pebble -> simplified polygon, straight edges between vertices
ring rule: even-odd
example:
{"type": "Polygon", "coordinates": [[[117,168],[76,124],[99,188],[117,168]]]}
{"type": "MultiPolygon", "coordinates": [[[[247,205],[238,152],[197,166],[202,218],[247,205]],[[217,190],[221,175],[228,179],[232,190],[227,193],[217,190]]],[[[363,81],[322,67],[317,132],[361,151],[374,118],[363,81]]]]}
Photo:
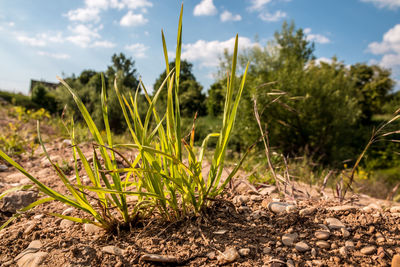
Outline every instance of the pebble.
{"type": "Polygon", "coordinates": [[[102,230],[103,229],[95,225],[91,224],[84,224],[84,229],[86,233],[91,234],[97,234],[101,232],[102,230]]]}
{"type": "Polygon", "coordinates": [[[38,220],[43,218],[44,216],[44,214],[37,214],[39,215],[35,215],[33,218],[33,219],[38,220]]]}
{"type": "Polygon", "coordinates": [[[310,248],[305,242],[299,242],[295,244],[295,247],[297,251],[301,252],[305,252],[311,249],[310,248]]]}
{"type": "Polygon", "coordinates": [[[250,253],[250,248],[242,248],[240,249],[239,249],[238,253],[242,256],[248,256],[250,253]]]}
{"type": "Polygon", "coordinates": [[[296,241],[298,237],[298,234],[296,233],[292,233],[294,234],[284,234],[282,237],[282,243],[286,246],[292,246],[296,241]]]}
{"type": "Polygon", "coordinates": [[[212,233],[218,235],[223,235],[227,233],[228,231],[224,229],[219,230],[212,233]]]}
{"type": "Polygon", "coordinates": [[[317,208],[313,207],[309,207],[311,208],[305,208],[300,210],[299,213],[300,216],[306,216],[311,215],[316,212],[317,208]]]}
{"type": "Polygon", "coordinates": [[[397,254],[393,256],[391,264],[391,267],[400,267],[400,255],[398,254],[397,254]]]}
{"type": "Polygon", "coordinates": [[[40,240],[33,240],[28,246],[28,247],[15,257],[14,260],[17,264],[17,266],[22,267],[37,267],[41,264],[48,254],[47,252],[39,252],[39,251],[43,246],[43,245],[40,240]]]}
{"type": "Polygon", "coordinates": [[[238,205],[242,205],[246,204],[249,200],[249,197],[245,195],[238,195],[234,197],[232,201],[233,201],[234,204],[238,205]]]}
{"type": "Polygon", "coordinates": [[[71,228],[74,224],[74,222],[70,220],[64,219],[60,222],[60,227],[63,229],[67,229],[71,228]]]}
{"type": "Polygon", "coordinates": [[[37,192],[31,191],[18,191],[10,193],[3,197],[2,202],[3,200],[3,204],[0,208],[0,211],[5,212],[15,213],[18,210],[25,207],[34,202],[37,200],[37,192]]]}
{"type": "Polygon", "coordinates": [[[325,249],[329,249],[331,247],[330,243],[326,241],[320,240],[321,241],[317,241],[316,244],[318,247],[325,249]]]}
{"type": "Polygon", "coordinates": [[[400,213],[400,206],[394,206],[390,208],[390,212],[393,213],[400,213]]]}
{"type": "Polygon", "coordinates": [[[115,246],[106,246],[101,249],[101,250],[106,253],[115,255],[119,256],[123,256],[126,252],[126,250],[119,248],[115,246]]]}
{"type": "Polygon", "coordinates": [[[344,257],[348,256],[347,255],[347,247],[345,246],[343,246],[339,248],[339,253],[344,257]]]}
{"type": "Polygon", "coordinates": [[[263,253],[268,254],[273,250],[269,247],[264,247],[263,249],[263,253]]]}
{"type": "Polygon", "coordinates": [[[27,235],[31,233],[37,225],[37,223],[33,222],[31,223],[29,223],[26,227],[24,231],[24,235],[27,235]]]}
{"type": "Polygon", "coordinates": [[[341,228],[341,232],[343,237],[346,238],[348,238],[350,236],[350,232],[346,229],[345,228],[341,228]]]}
{"type": "Polygon", "coordinates": [[[320,240],[327,240],[330,236],[330,232],[326,231],[316,231],[315,233],[315,237],[320,240]]]}
{"type": "Polygon", "coordinates": [[[8,169],[8,167],[6,165],[0,164],[0,172],[3,171],[9,170],[8,169]]]}
{"type": "Polygon", "coordinates": [[[250,200],[255,201],[261,201],[262,199],[262,197],[258,195],[251,195],[250,198],[250,200]]]}
{"type": "Polygon", "coordinates": [[[233,262],[239,258],[240,256],[238,252],[235,248],[231,247],[227,247],[224,252],[220,255],[218,255],[217,259],[220,264],[232,263],[233,262]]]}
{"type": "Polygon", "coordinates": [[[331,244],[331,249],[337,249],[338,247],[338,246],[335,242],[331,244]]]}
{"type": "Polygon", "coordinates": [[[71,207],[70,207],[66,209],[62,212],[62,215],[66,215],[66,216],[70,215],[74,212],[75,208],[71,207]]]}
{"type": "Polygon", "coordinates": [[[347,240],[349,241],[345,241],[345,247],[350,248],[354,248],[355,246],[353,241],[347,240]]]}
{"type": "Polygon", "coordinates": [[[339,220],[335,218],[331,217],[332,218],[328,218],[325,220],[327,224],[330,229],[336,229],[345,228],[345,225],[339,220]]]}
{"type": "Polygon", "coordinates": [[[216,255],[214,251],[210,251],[212,252],[207,253],[207,257],[211,260],[215,259],[216,255]]]}
{"type": "Polygon", "coordinates": [[[379,232],[378,232],[375,234],[377,243],[381,243],[385,242],[385,239],[383,235],[379,232]]]}
{"type": "Polygon", "coordinates": [[[368,246],[367,246],[361,249],[360,251],[361,253],[366,255],[370,255],[374,253],[375,253],[376,249],[376,247],[372,245],[368,246]]]}
{"type": "Polygon", "coordinates": [[[286,266],[289,267],[295,267],[295,265],[293,261],[294,260],[288,259],[286,263],[286,266]]]}
{"type": "Polygon", "coordinates": [[[277,192],[277,190],[276,186],[267,186],[269,187],[265,187],[259,190],[259,194],[263,196],[270,195],[275,192],[277,192]]]}
{"type": "Polygon", "coordinates": [[[312,247],[311,252],[312,257],[314,257],[314,259],[317,255],[317,251],[314,247],[313,249],[312,247]]]}
{"type": "Polygon", "coordinates": [[[292,212],[298,209],[297,208],[297,207],[291,204],[286,203],[282,202],[271,202],[267,204],[267,209],[276,214],[278,214],[286,212],[292,212]],[[288,207],[291,206],[293,207],[288,207]]]}

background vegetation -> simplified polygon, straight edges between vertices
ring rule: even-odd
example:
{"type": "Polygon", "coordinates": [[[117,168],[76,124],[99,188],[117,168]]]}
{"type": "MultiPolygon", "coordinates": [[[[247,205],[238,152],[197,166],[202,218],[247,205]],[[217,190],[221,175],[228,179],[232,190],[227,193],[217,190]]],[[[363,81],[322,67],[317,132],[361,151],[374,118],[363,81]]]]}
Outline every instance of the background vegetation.
{"type": "MultiPolygon", "coordinates": [[[[246,85],[239,108],[237,122],[231,141],[232,155],[241,154],[261,136],[254,114],[254,102],[259,111],[261,124],[268,132],[271,149],[278,155],[274,159],[278,167],[283,165],[283,157],[288,158],[294,177],[307,176],[301,178],[311,182],[319,182],[329,169],[340,170],[350,167],[371,136],[371,132],[394,112],[400,105],[400,94],[393,91],[394,82],[390,77],[390,70],[384,69],[377,65],[359,63],[348,66],[335,57],[328,63],[315,60],[314,44],[306,39],[304,32],[293,23],[284,22],[280,31],[275,32],[275,38],[265,46],[255,46],[244,51],[239,58],[239,68],[244,69],[246,62],[250,62],[246,85]],[[295,166],[307,167],[307,174],[303,173],[298,174],[295,166]]],[[[226,51],[221,59],[215,82],[206,91],[198,82],[192,71],[193,65],[185,60],[181,62],[179,102],[182,116],[182,136],[186,135],[190,132],[195,115],[197,113],[195,141],[203,140],[208,133],[219,131],[227,85],[226,73],[231,67],[232,56],[226,51]]],[[[118,80],[118,87],[122,93],[135,92],[139,84],[139,80],[134,60],[121,53],[112,56],[110,65],[104,73],[108,96],[110,129],[116,133],[125,133],[127,128],[123,115],[119,109],[118,98],[111,86],[116,76],[118,80]]],[[[400,182],[400,158],[397,153],[399,146],[395,143],[380,142],[374,145],[368,152],[360,168],[363,174],[361,178],[380,183],[389,188],[400,182]]],[[[77,109],[71,95],[66,93],[65,88],[60,86],[55,92],[43,86],[36,86],[32,92],[31,97],[4,92],[0,93],[1,98],[13,104],[35,109],[42,107],[54,114],[61,114],[66,104],[72,111],[77,109]]],[[[101,102],[101,73],[93,70],[85,70],[79,75],[64,78],[66,82],[75,90],[86,106],[98,128],[103,130],[101,102]]],[[[252,156],[252,181],[274,181],[267,170],[265,157],[252,156]],[[255,171],[254,166],[259,166],[260,172],[255,171]]],[[[144,92],[140,91],[138,98],[139,114],[143,120],[148,106],[144,92]]],[[[165,111],[167,90],[162,90],[157,108],[158,112],[165,111]]],[[[154,83],[154,88],[159,88],[166,76],[165,70],[154,83]]],[[[253,155],[260,155],[261,142],[253,155]]],[[[83,119],[78,112],[74,116],[78,121],[83,119]]],[[[169,65],[170,70],[175,67],[173,60],[169,65]]]]}

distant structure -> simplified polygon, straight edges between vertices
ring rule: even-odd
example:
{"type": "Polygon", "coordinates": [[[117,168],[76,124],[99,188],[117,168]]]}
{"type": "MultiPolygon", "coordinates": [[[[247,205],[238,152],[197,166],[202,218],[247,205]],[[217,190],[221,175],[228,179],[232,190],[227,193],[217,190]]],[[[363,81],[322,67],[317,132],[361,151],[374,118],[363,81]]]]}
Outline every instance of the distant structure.
{"type": "Polygon", "coordinates": [[[52,90],[54,90],[61,84],[59,83],[54,83],[41,80],[35,80],[31,79],[30,86],[29,94],[31,95],[33,88],[38,85],[42,85],[52,90]]]}

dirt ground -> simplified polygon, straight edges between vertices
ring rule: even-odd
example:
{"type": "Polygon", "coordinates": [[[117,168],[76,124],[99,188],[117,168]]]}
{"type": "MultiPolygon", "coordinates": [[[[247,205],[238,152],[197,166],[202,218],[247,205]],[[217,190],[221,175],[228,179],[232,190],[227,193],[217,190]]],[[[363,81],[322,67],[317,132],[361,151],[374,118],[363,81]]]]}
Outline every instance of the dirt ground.
{"type": "MultiPolygon", "coordinates": [[[[164,221],[156,216],[142,221],[128,229],[122,229],[115,233],[108,233],[98,228],[71,222],[47,215],[51,212],[62,213],[74,216],[85,216],[57,201],[44,204],[21,216],[5,229],[0,232],[0,266],[152,266],[156,265],[169,266],[372,266],[390,266],[394,256],[400,253],[400,208],[394,203],[369,197],[365,195],[349,195],[345,202],[340,203],[330,194],[321,195],[314,189],[300,184],[296,184],[297,193],[291,197],[284,197],[272,186],[264,186],[256,188],[241,180],[240,175],[225,192],[221,198],[214,200],[210,206],[203,214],[172,223],[164,221]]],[[[41,149],[37,149],[33,157],[22,156],[17,161],[45,184],[61,192],[66,192],[62,183],[45,159],[41,149]]],[[[52,138],[46,146],[53,160],[65,165],[72,159],[71,150],[67,142],[62,139],[52,138]]],[[[0,172],[0,192],[17,185],[29,183],[29,179],[10,167],[0,172]]],[[[0,224],[7,220],[12,213],[0,210],[0,224]]],[[[84,153],[90,156],[92,147],[88,143],[84,148],[84,153]]],[[[69,178],[74,176],[72,171],[69,178]]]]}

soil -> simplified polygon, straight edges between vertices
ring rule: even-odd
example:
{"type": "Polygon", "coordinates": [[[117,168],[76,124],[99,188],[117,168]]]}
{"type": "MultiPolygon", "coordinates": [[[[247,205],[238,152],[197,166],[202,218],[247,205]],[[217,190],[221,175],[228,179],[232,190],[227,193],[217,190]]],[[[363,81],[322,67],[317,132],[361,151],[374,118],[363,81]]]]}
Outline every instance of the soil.
{"type": "MultiPolygon", "coordinates": [[[[167,222],[156,216],[139,222],[134,226],[111,233],[96,229],[92,233],[81,224],[75,223],[69,224],[59,218],[46,215],[52,212],[61,213],[69,208],[60,202],[50,202],[37,207],[21,216],[0,232],[0,266],[17,266],[20,262],[17,256],[36,240],[42,243],[32,252],[41,253],[40,266],[152,266],[156,265],[171,266],[216,266],[220,265],[233,266],[390,266],[393,257],[400,252],[400,218],[398,213],[390,209],[395,203],[355,194],[349,195],[345,202],[339,203],[332,194],[319,194],[317,189],[300,184],[295,184],[296,194],[283,196],[270,186],[254,187],[238,177],[219,199],[214,200],[208,209],[198,216],[193,216],[177,222],[167,222]],[[316,231],[329,231],[329,236],[325,243],[326,248],[318,247],[316,231]],[[281,213],[271,212],[270,202],[278,202],[291,206],[281,213]],[[328,218],[336,218],[344,224],[344,228],[326,228],[328,218]],[[297,235],[295,243],[286,245],[282,238],[286,234],[297,235]],[[297,242],[305,242],[309,248],[304,252],[299,251],[297,242]],[[151,260],[150,254],[156,254],[161,263],[151,260]]],[[[65,192],[62,182],[45,160],[41,149],[37,149],[32,157],[21,156],[17,161],[36,177],[47,185],[61,192],[65,192]]],[[[63,139],[52,138],[46,146],[53,159],[66,166],[72,162],[63,162],[62,159],[72,160],[71,149],[63,139]]],[[[0,172],[0,192],[18,184],[30,183],[27,178],[10,167],[6,171],[0,172]]],[[[0,224],[7,220],[11,214],[6,212],[0,212],[0,224]]],[[[85,154],[90,155],[92,147],[87,143],[83,148],[85,154]]],[[[71,216],[84,216],[74,209],[71,216]]],[[[74,176],[72,171],[70,177],[74,176]]]]}

